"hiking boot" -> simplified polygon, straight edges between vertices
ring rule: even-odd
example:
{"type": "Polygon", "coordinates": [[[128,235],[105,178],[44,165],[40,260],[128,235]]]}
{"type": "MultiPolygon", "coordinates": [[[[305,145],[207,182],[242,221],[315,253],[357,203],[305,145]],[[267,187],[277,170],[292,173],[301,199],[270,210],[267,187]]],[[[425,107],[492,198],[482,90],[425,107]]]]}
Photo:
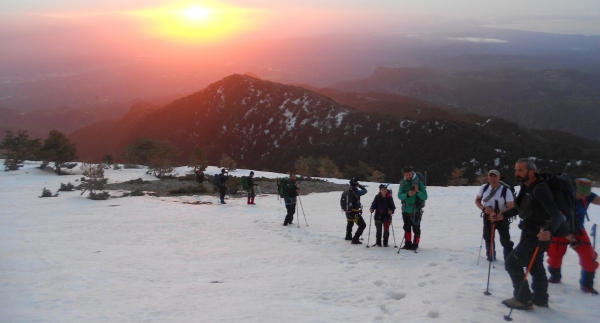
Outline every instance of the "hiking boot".
{"type": "Polygon", "coordinates": [[[561,283],[561,279],[557,279],[552,277],[551,275],[548,279],[548,283],[556,284],[561,283]]]}
{"type": "Polygon", "coordinates": [[[411,249],[412,250],[417,250],[418,248],[418,243],[413,243],[413,245],[411,249]]]}
{"type": "Polygon", "coordinates": [[[358,240],[354,240],[354,238],[351,242],[351,244],[362,244],[362,242],[358,240]]]}
{"type": "Polygon", "coordinates": [[[593,288],[588,287],[584,286],[581,286],[581,290],[585,293],[589,293],[593,295],[597,295],[600,293],[597,291],[593,288]]]}
{"type": "Polygon", "coordinates": [[[507,307],[512,308],[519,310],[529,310],[533,309],[533,301],[529,300],[524,304],[520,302],[513,297],[512,298],[506,299],[502,301],[502,304],[506,305],[507,307]]]}
{"type": "Polygon", "coordinates": [[[388,244],[384,244],[383,247],[389,247],[388,244]]]}
{"type": "Polygon", "coordinates": [[[533,302],[535,306],[536,305],[538,307],[549,308],[548,302],[541,303],[533,302]]]}
{"type": "Polygon", "coordinates": [[[553,284],[557,284],[561,282],[561,276],[562,278],[561,272],[561,268],[555,268],[548,266],[547,268],[550,275],[548,279],[548,282],[553,284]]]}
{"type": "Polygon", "coordinates": [[[351,239],[352,241],[352,235],[351,233],[347,233],[345,239],[346,240],[350,241],[351,239]]]}
{"type": "Polygon", "coordinates": [[[406,242],[404,246],[400,249],[410,250],[414,250],[412,249],[413,247],[412,242],[406,242]]]}
{"type": "Polygon", "coordinates": [[[377,242],[375,245],[378,247],[381,247],[382,246],[381,242],[377,242]]]}
{"type": "Polygon", "coordinates": [[[287,226],[288,224],[289,223],[285,222],[284,221],[283,226],[287,226]]]}

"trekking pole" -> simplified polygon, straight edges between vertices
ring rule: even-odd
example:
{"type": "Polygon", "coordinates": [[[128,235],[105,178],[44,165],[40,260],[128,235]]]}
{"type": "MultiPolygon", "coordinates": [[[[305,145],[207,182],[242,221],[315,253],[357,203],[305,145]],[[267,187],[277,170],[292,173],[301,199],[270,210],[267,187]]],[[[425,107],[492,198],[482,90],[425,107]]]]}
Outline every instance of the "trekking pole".
{"type": "Polygon", "coordinates": [[[300,201],[300,197],[299,195],[296,199],[296,220],[298,220],[298,228],[300,228],[300,210],[298,204],[299,199],[300,201]]]}
{"type": "Polygon", "coordinates": [[[373,212],[371,212],[369,226],[368,236],[368,240],[367,243],[366,248],[370,248],[370,234],[371,224],[373,212]]]}
{"type": "Polygon", "coordinates": [[[399,254],[399,253],[401,249],[401,247],[405,240],[405,235],[402,240],[399,248],[398,249],[397,253],[399,254]]]}
{"type": "Polygon", "coordinates": [[[302,210],[305,220],[306,226],[309,226],[307,222],[306,216],[304,211],[303,206],[299,195],[298,197],[298,201],[300,202],[300,206],[302,210]]]}
{"type": "Polygon", "coordinates": [[[492,294],[489,291],[489,286],[490,278],[491,268],[494,258],[493,253],[494,255],[493,245],[494,247],[494,239],[495,223],[492,222],[492,229],[490,245],[490,253],[489,257],[490,257],[488,269],[488,273],[487,286],[486,290],[484,293],[484,295],[488,296],[492,294]]]}
{"type": "Polygon", "coordinates": [[[483,239],[483,234],[482,236],[480,246],[478,255],[477,264],[478,265],[480,260],[480,256],[482,248],[484,237],[483,239]]]}
{"type": "Polygon", "coordinates": [[[593,250],[595,250],[596,240],[596,229],[597,225],[595,224],[593,224],[591,231],[591,235],[593,238],[593,250]]]}
{"type": "Polygon", "coordinates": [[[393,223],[390,219],[390,224],[392,228],[393,236],[394,240],[394,244],[395,244],[394,248],[398,247],[396,243],[395,235],[394,230],[393,223]]]}
{"type": "MultiPolygon", "coordinates": [[[[518,297],[519,297],[525,283],[534,261],[537,256],[539,249],[539,245],[537,245],[532,258],[525,273],[523,280],[520,285],[519,289],[515,298],[515,302],[517,301],[518,297]]],[[[504,316],[505,321],[512,321],[511,315],[514,308],[514,303],[513,303],[510,310],[509,314],[504,316]]]]}

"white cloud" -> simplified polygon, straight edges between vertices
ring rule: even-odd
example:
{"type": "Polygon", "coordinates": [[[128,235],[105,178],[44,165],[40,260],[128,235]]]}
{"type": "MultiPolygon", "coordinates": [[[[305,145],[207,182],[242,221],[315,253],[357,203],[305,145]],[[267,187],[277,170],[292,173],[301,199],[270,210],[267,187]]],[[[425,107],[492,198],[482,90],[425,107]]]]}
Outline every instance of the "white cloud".
{"type": "Polygon", "coordinates": [[[448,38],[449,40],[453,40],[466,42],[485,43],[508,43],[508,41],[506,40],[492,38],[472,37],[464,37],[462,38],[448,38]]]}

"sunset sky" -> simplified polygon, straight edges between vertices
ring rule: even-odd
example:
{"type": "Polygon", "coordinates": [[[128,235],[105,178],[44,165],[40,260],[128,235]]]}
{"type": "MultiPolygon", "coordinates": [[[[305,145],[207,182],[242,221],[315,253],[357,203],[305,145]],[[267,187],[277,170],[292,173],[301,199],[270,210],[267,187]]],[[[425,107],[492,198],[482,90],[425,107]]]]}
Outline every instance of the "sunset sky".
{"type": "MultiPolygon", "coordinates": [[[[109,60],[114,58],[182,55],[186,51],[229,46],[239,46],[242,42],[309,37],[328,35],[404,35],[416,33],[446,32],[456,27],[467,26],[475,31],[480,26],[567,34],[600,35],[600,1],[596,0],[502,0],[316,0],[186,0],[174,1],[152,0],[4,0],[0,2],[0,67],[10,67],[36,60],[62,59],[72,57],[109,60]]],[[[233,50],[202,51],[204,62],[211,56],[222,58],[231,55],[233,50]]],[[[469,33],[457,37],[473,37],[469,33]]]]}

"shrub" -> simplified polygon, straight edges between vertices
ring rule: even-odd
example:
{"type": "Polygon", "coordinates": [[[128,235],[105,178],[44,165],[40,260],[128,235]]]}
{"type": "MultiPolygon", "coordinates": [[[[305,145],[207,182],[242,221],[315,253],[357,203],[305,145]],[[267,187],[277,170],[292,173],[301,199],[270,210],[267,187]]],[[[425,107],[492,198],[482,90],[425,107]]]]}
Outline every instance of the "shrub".
{"type": "Polygon", "coordinates": [[[139,190],[133,190],[130,194],[130,196],[143,196],[145,195],[143,191],[139,190]]]}
{"type": "Polygon", "coordinates": [[[123,183],[130,184],[143,184],[151,182],[149,181],[145,181],[141,178],[137,178],[139,179],[130,180],[123,183]]]}
{"type": "Polygon", "coordinates": [[[91,192],[90,191],[90,195],[87,197],[93,200],[107,200],[110,196],[110,194],[108,192],[104,191],[99,193],[91,192]]]}
{"type": "Polygon", "coordinates": [[[47,197],[51,197],[53,196],[51,191],[45,188],[43,188],[43,191],[41,196],[40,197],[40,198],[47,197]]]}
{"type": "Polygon", "coordinates": [[[123,168],[118,164],[114,164],[113,167],[114,170],[119,170],[123,168]]]}
{"type": "Polygon", "coordinates": [[[75,190],[75,186],[69,182],[66,185],[62,183],[61,182],[61,187],[60,185],[59,191],[73,191],[75,190]]]}
{"type": "Polygon", "coordinates": [[[140,167],[138,165],[129,163],[127,163],[122,166],[126,169],[139,169],[140,167]]]}
{"type": "Polygon", "coordinates": [[[171,195],[184,195],[203,194],[208,192],[204,186],[190,185],[189,186],[181,187],[177,189],[169,191],[170,196],[171,195]]]}

